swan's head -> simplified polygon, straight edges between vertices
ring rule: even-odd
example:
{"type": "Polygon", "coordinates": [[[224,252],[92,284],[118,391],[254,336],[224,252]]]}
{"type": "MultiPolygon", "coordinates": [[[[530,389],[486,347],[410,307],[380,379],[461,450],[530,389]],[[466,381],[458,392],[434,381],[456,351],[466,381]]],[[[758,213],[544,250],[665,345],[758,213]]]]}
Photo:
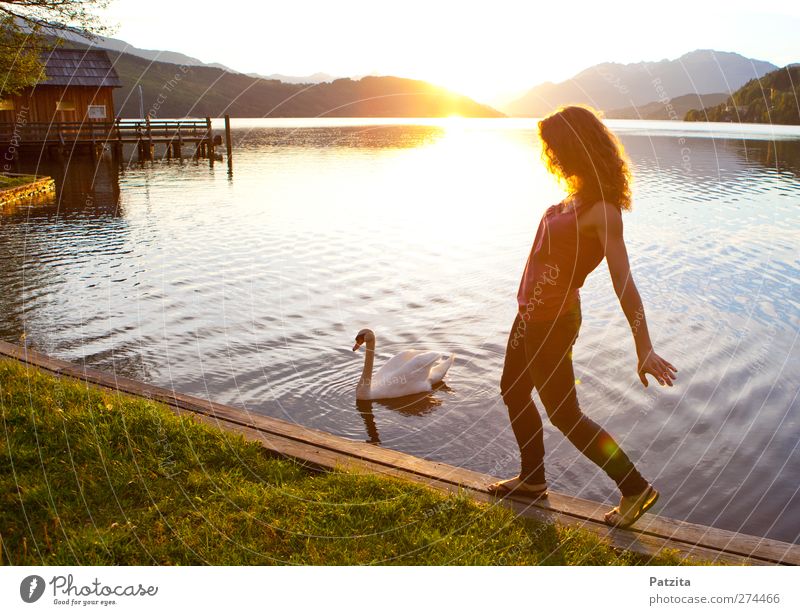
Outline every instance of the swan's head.
{"type": "Polygon", "coordinates": [[[375,337],[374,332],[370,329],[363,329],[356,334],[355,343],[353,347],[353,351],[356,351],[365,343],[375,342],[375,337]]]}

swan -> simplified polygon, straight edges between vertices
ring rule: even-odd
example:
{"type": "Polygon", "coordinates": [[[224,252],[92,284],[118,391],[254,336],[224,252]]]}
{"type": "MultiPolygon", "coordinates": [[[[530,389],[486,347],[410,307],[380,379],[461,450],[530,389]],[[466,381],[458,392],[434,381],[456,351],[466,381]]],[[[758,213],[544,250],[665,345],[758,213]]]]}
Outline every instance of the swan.
{"type": "Polygon", "coordinates": [[[369,329],[362,329],[356,336],[353,351],[357,351],[361,345],[366,344],[364,368],[356,389],[356,399],[386,399],[432,391],[434,385],[441,382],[454,361],[455,356],[452,352],[449,357],[438,352],[430,351],[407,350],[397,354],[379,368],[373,377],[373,370],[376,340],[374,332],[369,329]]]}

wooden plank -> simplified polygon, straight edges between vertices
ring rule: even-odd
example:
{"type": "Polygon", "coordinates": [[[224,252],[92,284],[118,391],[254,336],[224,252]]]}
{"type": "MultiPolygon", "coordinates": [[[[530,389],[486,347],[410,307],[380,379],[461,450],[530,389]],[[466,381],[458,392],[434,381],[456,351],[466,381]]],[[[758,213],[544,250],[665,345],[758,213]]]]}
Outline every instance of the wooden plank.
{"type": "MultiPolygon", "coordinates": [[[[248,415],[249,424],[258,429],[317,446],[345,452],[355,457],[385,465],[400,468],[414,474],[460,485],[478,491],[484,491],[487,485],[498,479],[491,476],[437,462],[425,460],[400,452],[342,438],[333,435],[259,415],[248,415]]],[[[687,544],[714,548],[749,557],[756,557],[777,562],[800,564],[800,546],[769,539],[699,525],[648,513],[635,526],[627,531],[678,540],[687,544]]],[[[551,491],[552,496],[536,505],[544,509],[558,511],[579,519],[590,520],[605,525],[603,516],[608,507],[598,503],[551,491]]],[[[212,405],[189,403],[200,413],[223,416],[223,409],[212,405]]]]}
{"type": "MultiPolygon", "coordinates": [[[[465,493],[472,499],[488,505],[501,505],[514,511],[516,515],[547,523],[556,523],[564,527],[580,527],[598,536],[616,548],[628,550],[647,556],[655,556],[665,549],[676,549],[674,542],[655,536],[636,536],[624,530],[617,530],[604,524],[598,524],[591,521],[576,522],[574,518],[554,510],[545,510],[528,502],[511,499],[497,499],[485,492],[466,489],[452,483],[431,479],[412,473],[344,455],[263,432],[259,430],[238,425],[232,426],[226,422],[186,410],[176,409],[179,414],[188,414],[205,423],[241,434],[249,440],[258,442],[274,454],[296,460],[305,466],[317,470],[333,470],[384,475],[419,484],[447,494],[465,493]]],[[[678,558],[729,564],[769,565],[762,560],[753,560],[710,549],[688,545],[680,548],[678,558]]]]}
{"type": "MultiPolygon", "coordinates": [[[[209,402],[202,402],[176,394],[176,400],[202,414],[238,421],[261,430],[316,446],[344,452],[358,458],[389,466],[400,468],[407,472],[482,491],[497,478],[492,476],[437,462],[425,460],[400,452],[346,439],[319,431],[260,415],[230,416],[227,410],[209,402]]],[[[773,540],[690,523],[648,513],[635,526],[627,531],[663,537],[693,545],[723,550],[740,555],[800,565],[800,546],[773,540]]],[[[568,495],[551,492],[551,496],[537,504],[541,508],[565,513],[579,519],[590,520],[605,525],[603,516],[608,506],[568,495]]]]}
{"type": "MultiPolygon", "coordinates": [[[[697,524],[648,513],[638,521],[633,529],[639,533],[662,537],[692,545],[700,545],[739,555],[800,566],[800,546],[775,540],[697,524]]],[[[603,522],[603,516],[608,507],[595,502],[554,492],[548,499],[542,501],[542,506],[582,518],[603,522]]]]}
{"type": "MultiPolygon", "coordinates": [[[[226,429],[249,430],[274,443],[270,447],[315,452],[310,457],[296,456],[309,464],[316,458],[323,467],[333,459],[367,465],[374,470],[379,467],[383,473],[399,472],[408,479],[427,484],[431,482],[471,491],[474,497],[483,496],[493,499],[484,489],[495,477],[344,438],[295,424],[209,401],[53,358],[16,345],[0,342],[0,353],[62,375],[70,376],[108,388],[149,398],[192,413],[226,429]]],[[[714,552],[733,560],[745,558],[750,562],[800,564],[800,546],[708,527],[647,513],[632,529],[609,528],[602,520],[606,505],[562,494],[551,492],[551,497],[526,506],[563,519],[571,519],[573,524],[596,525],[603,536],[612,536],[616,544],[633,544],[638,541],[648,544],[665,542],[686,552],[714,552]]]]}
{"type": "Polygon", "coordinates": [[[72,365],[68,362],[53,358],[43,354],[29,350],[25,347],[0,341],[0,354],[43,369],[58,374],[63,366],[72,365]]]}

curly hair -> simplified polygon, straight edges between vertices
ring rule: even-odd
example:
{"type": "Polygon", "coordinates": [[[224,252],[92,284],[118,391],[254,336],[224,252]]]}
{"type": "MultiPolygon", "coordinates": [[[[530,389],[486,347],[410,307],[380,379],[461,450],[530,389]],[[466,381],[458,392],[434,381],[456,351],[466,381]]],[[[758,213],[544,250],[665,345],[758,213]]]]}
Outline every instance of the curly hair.
{"type": "Polygon", "coordinates": [[[590,204],[603,200],[624,210],[630,210],[632,197],[630,184],[632,179],[626,154],[620,141],[601,121],[600,112],[590,107],[581,105],[564,106],[538,122],[539,136],[542,143],[542,156],[547,168],[569,191],[583,202],[590,204]]]}

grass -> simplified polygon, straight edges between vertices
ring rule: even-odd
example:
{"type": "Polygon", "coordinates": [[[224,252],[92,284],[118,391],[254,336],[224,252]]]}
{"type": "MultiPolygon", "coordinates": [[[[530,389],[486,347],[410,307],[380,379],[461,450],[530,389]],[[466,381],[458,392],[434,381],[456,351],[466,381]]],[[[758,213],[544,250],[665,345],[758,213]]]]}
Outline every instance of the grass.
{"type": "Polygon", "coordinates": [[[206,564],[429,564],[670,565],[680,563],[674,552],[651,558],[612,549],[590,533],[515,517],[507,508],[476,503],[464,496],[447,496],[418,485],[388,478],[336,472],[314,473],[289,460],[271,458],[261,446],[188,417],[177,417],[165,405],[57,377],[13,361],[0,359],[0,562],[13,565],[206,564]]]}
{"type": "Polygon", "coordinates": [[[11,176],[3,174],[0,174],[0,190],[10,189],[30,183],[36,180],[36,177],[27,175],[17,176],[11,176]]]}

